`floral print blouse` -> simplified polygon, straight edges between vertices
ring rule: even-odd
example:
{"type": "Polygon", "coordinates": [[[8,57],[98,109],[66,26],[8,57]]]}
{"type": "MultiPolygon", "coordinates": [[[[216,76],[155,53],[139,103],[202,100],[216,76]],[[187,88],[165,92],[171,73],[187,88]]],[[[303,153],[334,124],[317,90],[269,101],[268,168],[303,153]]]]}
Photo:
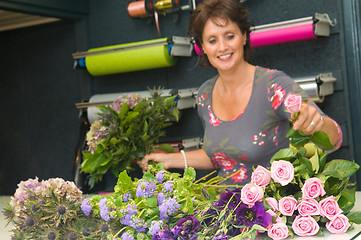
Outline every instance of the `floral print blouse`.
{"type": "MultiPolygon", "coordinates": [[[[219,169],[219,176],[231,176],[222,184],[235,185],[243,185],[251,181],[250,180],[253,165],[255,168],[259,165],[269,167],[271,157],[280,149],[289,147],[289,141],[285,136],[290,128],[290,113],[287,112],[283,102],[289,92],[301,94],[303,98],[309,98],[304,90],[286,74],[280,71],[268,69],[260,67],[256,67],[252,91],[249,102],[245,109],[240,109],[241,114],[230,121],[220,120],[214,113],[212,107],[212,93],[218,76],[213,77],[204,83],[198,90],[197,99],[198,109],[198,113],[202,121],[204,128],[203,148],[212,161],[214,167],[219,169]]],[[[309,99],[309,104],[315,104],[309,99]]]]}

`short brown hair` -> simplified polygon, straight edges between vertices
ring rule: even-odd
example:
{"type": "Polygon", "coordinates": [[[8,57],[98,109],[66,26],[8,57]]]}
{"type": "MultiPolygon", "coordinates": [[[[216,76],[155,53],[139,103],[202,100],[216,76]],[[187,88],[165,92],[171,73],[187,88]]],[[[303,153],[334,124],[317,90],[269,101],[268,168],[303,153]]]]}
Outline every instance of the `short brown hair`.
{"type": "MultiPolygon", "coordinates": [[[[249,36],[253,25],[248,19],[249,13],[247,9],[241,5],[240,1],[234,0],[203,0],[192,13],[190,17],[189,25],[188,30],[188,34],[193,37],[197,45],[200,47],[202,46],[202,37],[204,28],[206,23],[209,19],[213,19],[220,18],[228,22],[230,21],[236,23],[243,34],[245,33],[247,37],[246,44],[244,48],[244,59],[249,60],[253,52],[253,48],[251,47],[250,40],[249,36]]],[[[200,66],[210,66],[209,60],[206,55],[201,55],[200,60],[200,66]]]]}

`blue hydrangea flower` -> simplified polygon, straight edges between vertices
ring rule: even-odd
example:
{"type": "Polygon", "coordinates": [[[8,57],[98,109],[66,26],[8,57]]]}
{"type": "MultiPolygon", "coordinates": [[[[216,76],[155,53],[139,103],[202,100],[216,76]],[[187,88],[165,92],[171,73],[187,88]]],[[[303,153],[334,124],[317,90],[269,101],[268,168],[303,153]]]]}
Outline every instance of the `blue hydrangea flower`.
{"type": "Polygon", "coordinates": [[[156,183],[154,181],[150,180],[151,181],[141,181],[138,185],[136,192],[136,196],[139,197],[145,197],[147,198],[152,197],[156,190],[156,183]]]}
{"type": "Polygon", "coordinates": [[[152,221],[150,226],[149,229],[149,233],[153,236],[160,231],[161,231],[161,228],[163,224],[163,221],[152,221]]]}
{"type": "Polygon", "coordinates": [[[86,198],[82,201],[81,208],[83,212],[86,216],[89,216],[92,209],[92,205],[89,203],[89,199],[87,198],[86,198]]]}
{"type": "Polygon", "coordinates": [[[164,189],[169,192],[173,191],[173,181],[168,181],[164,183],[164,189]]]}
{"type": "Polygon", "coordinates": [[[159,207],[159,211],[160,211],[159,215],[161,220],[165,220],[166,219],[173,214],[177,212],[180,207],[180,204],[173,198],[167,198],[169,199],[165,199],[161,205],[159,207]]]}
{"type": "Polygon", "coordinates": [[[163,170],[159,171],[156,175],[156,178],[159,183],[162,183],[163,182],[165,170],[163,170]]]}

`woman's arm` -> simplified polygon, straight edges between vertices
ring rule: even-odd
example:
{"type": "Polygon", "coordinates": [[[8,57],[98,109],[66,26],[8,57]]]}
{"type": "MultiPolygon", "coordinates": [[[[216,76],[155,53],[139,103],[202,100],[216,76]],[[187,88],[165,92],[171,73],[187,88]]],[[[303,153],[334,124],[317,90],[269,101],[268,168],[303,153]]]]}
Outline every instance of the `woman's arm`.
{"type": "MultiPolygon", "coordinates": [[[[148,161],[152,160],[158,163],[163,163],[165,169],[176,168],[185,169],[185,160],[182,153],[181,152],[177,153],[152,153],[145,156],[142,160],[137,163],[143,170],[143,172],[146,172],[148,165],[148,161]]],[[[213,166],[208,156],[202,148],[198,150],[190,151],[185,153],[188,167],[192,167],[196,169],[213,169],[213,166]]]]}

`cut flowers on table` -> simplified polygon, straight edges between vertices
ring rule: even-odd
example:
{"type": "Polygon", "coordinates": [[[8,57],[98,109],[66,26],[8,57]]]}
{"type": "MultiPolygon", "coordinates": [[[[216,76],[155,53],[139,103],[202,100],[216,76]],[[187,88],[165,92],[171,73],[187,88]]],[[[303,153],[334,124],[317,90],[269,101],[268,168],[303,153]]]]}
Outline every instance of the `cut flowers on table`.
{"type": "Polygon", "coordinates": [[[118,98],[109,106],[104,106],[98,107],[100,110],[100,119],[94,122],[91,126],[87,136],[87,142],[88,148],[83,153],[84,160],[81,166],[82,171],[89,174],[89,184],[92,188],[97,181],[101,181],[104,174],[110,169],[116,177],[123,170],[132,170],[131,165],[132,161],[141,159],[147,154],[154,150],[160,138],[165,135],[165,128],[171,124],[170,118],[178,120],[179,112],[175,106],[176,104],[175,100],[176,96],[166,97],[161,97],[162,89],[149,90],[151,98],[143,98],[136,94],[123,95],[118,98]]]}

